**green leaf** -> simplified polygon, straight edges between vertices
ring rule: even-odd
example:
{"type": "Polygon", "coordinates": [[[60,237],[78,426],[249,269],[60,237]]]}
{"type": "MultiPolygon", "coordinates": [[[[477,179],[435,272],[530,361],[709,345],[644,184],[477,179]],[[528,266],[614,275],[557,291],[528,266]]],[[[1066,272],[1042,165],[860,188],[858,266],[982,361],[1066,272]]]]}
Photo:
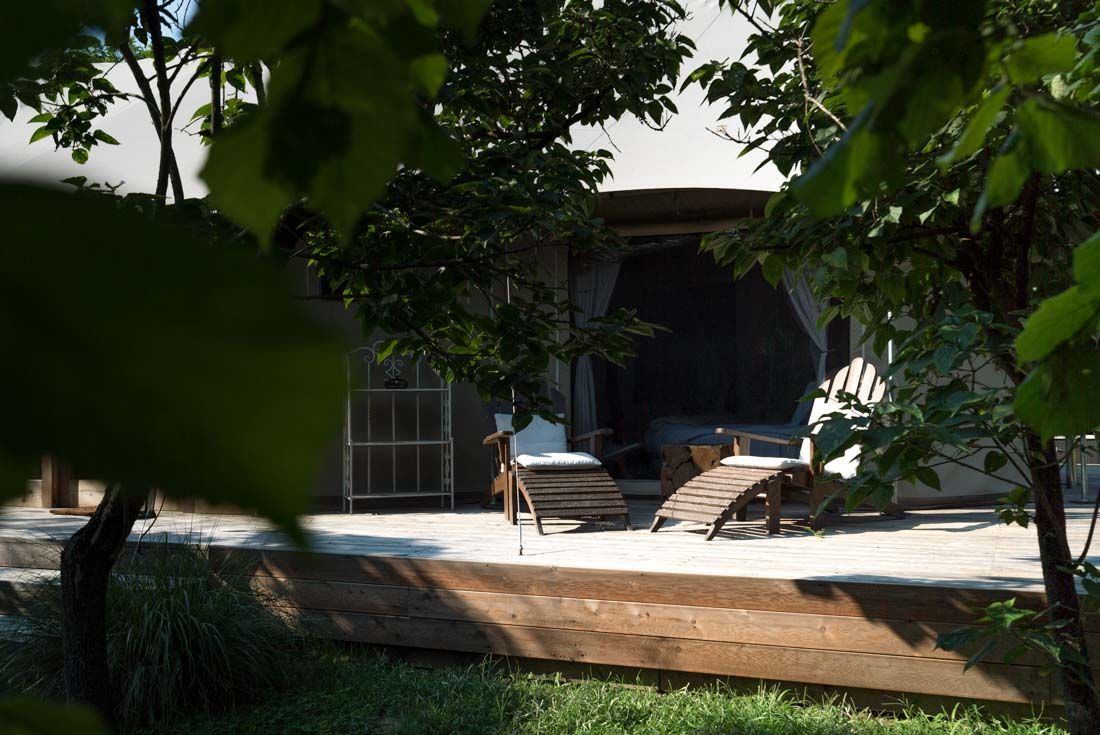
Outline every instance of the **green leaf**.
{"type": "Polygon", "coordinates": [[[781,280],[785,269],[785,262],[783,258],[776,254],[770,254],[763,260],[761,270],[765,279],[773,288],[777,287],[781,280]]]}
{"type": "Polygon", "coordinates": [[[457,30],[463,34],[467,40],[473,40],[476,36],[482,18],[493,0],[436,0],[436,8],[444,24],[457,30]]]}
{"type": "Polygon", "coordinates": [[[1080,288],[1084,290],[1093,298],[1100,299],[1100,231],[1078,245],[1073,254],[1073,264],[1074,278],[1080,288]]]}
{"type": "Polygon", "coordinates": [[[862,10],[871,4],[871,0],[845,0],[830,4],[823,10],[815,23],[812,33],[814,57],[823,78],[830,79],[838,75],[844,66],[847,56],[847,50],[857,47],[869,37],[877,32],[882,32],[882,27],[874,23],[870,13],[860,14],[862,10]]]}
{"type": "Polygon", "coordinates": [[[987,474],[994,474],[1008,462],[1007,458],[1003,453],[996,451],[990,451],[985,454],[983,462],[984,470],[987,474]]]}
{"type": "Polygon", "coordinates": [[[97,714],[89,707],[77,705],[69,705],[59,702],[48,702],[24,696],[6,696],[0,700],[0,723],[3,723],[3,731],[8,735],[108,735],[109,731],[97,714]]]}
{"type": "Polygon", "coordinates": [[[48,126],[43,126],[36,129],[32,134],[28,142],[30,144],[51,135],[53,131],[48,126]]]}
{"type": "Polygon", "coordinates": [[[17,460],[52,454],[79,468],[84,476],[157,487],[173,498],[195,497],[258,511],[292,534],[298,534],[297,516],[308,508],[310,488],[321,453],[339,431],[343,356],[339,342],[290,297],[283,269],[236,245],[220,244],[212,234],[163,225],[125,210],[111,197],[62,193],[5,184],[0,187],[0,217],[5,223],[5,236],[0,242],[7,265],[0,273],[0,340],[12,354],[34,355],[36,359],[0,361],[0,382],[7,392],[0,442],[17,460]],[[24,297],[29,283],[36,284],[34,300],[24,297]]]}
{"type": "Polygon", "coordinates": [[[826,263],[837,269],[842,270],[847,269],[848,265],[847,249],[841,246],[822,256],[822,260],[826,263]]]}
{"type": "Polygon", "coordinates": [[[937,638],[937,647],[946,651],[956,651],[962,648],[970,645],[983,638],[984,634],[983,629],[975,627],[966,627],[939,634],[937,638]]]}
{"type": "Polygon", "coordinates": [[[448,63],[446,57],[441,54],[430,54],[413,59],[409,65],[414,79],[423,91],[430,97],[434,97],[442,85],[448,72],[448,63]]]}
{"type": "Polygon", "coordinates": [[[87,149],[81,148],[73,148],[71,151],[71,157],[74,162],[82,165],[86,163],[89,157],[89,153],[87,149]]]}
{"type": "Polygon", "coordinates": [[[1085,347],[1062,348],[1037,366],[1017,389],[1013,405],[1016,414],[1046,440],[1057,435],[1070,435],[1090,432],[1100,425],[1100,402],[1082,398],[1100,394],[1100,360],[1095,350],[1085,347]]]}
{"type": "Polygon", "coordinates": [[[1047,98],[1033,97],[1020,106],[1017,112],[1017,127],[1025,134],[1032,170],[1044,173],[1060,173],[1073,169],[1090,169],[1100,166],[1100,113],[1060,103],[1047,98]]]}
{"type": "Polygon", "coordinates": [[[457,142],[433,121],[423,121],[417,148],[418,157],[410,160],[410,165],[415,165],[438,180],[445,182],[455,176],[461,169],[466,160],[465,154],[457,142]]]}
{"type": "Polygon", "coordinates": [[[942,489],[939,477],[936,471],[930,467],[926,466],[921,466],[916,469],[916,478],[922,483],[938,491],[942,489]]]}
{"type": "Polygon", "coordinates": [[[865,111],[853,122],[839,142],[831,146],[806,172],[791,183],[790,190],[793,195],[808,206],[816,217],[826,217],[838,214],[859,200],[872,197],[884,186],[890,186],[901,169],[902,160],[899,145],[886,136],[870,132],[867,126],[871,112],[865,111]]]}
{"type": "Polygon", "coordinates": [[[71,0],[37,0],[33,2],[13,2],[4,4],[3,28],[9,31],[4,34],[4,43],[0,44],[0,86],[21,73],[30,62],[48,50],[61,48],[88,28],[102,29],[110,38],[117,38],[129,20],[136,4],[135,0],[98,0],[94,2],[75,2],[71,0]]]}
{"type": "Polygon", "coordinates": [[[1067,105],[1045,98],[1031,97],[1017,109],[1016,128],[992,166],[985,189],[980,198],[971,222],[972,229],[977,229],[984,211],[1011,203],[1017,198],[1031,173],[1045,173],[1056,174],[1075,169],[1092,169],[1100,167],[1100,113],[1067,105]]]}
{"type": "Polygon", "coordinates": [[[786,198],[786,192],[780,191],[770,196],[765,206],[764,213],[765,218],[770,217],[775,210],[786,198]]]}
{"type": "Polygon", "coordinates": [[[1019,361],[1024,362],[1041,360],[1071,338],[1086,325],[1095,320],[1100,304],[1091,294],[1077,285],[1043,301],[1038,308],[1026,321],[1022,332],[1018,335],[1015,343],[1019,361]]]}
{"type": "Polygon", "coordinates": [[[1030,84],[1045,76],[1066,72],[1074,68],[1076,57],[1076,39],[1072,34],[1049,33],[1043,35],[1027,38],[1005,58],[1005,67],[1011,81],[1019,85],[1030,84]]]}
{"type": "Polygon", "coordinates": [[[100,129],[94,132],[94,138],[103,143],[110,145],[119,145],[119,141],[104,131],[100,129]]]}
{"type": "Polygon", "coordinates": [[[208,38],[224,53],[240,61],[258,61],[275,57],[295,38],[317,25],[323,5],[322,0],[265,0],[261,3],[250,0],[220,0],[216,2],[204,2],[199,5],[199,12],[188,28],[208,38]]]}
{"type": "Polygon", "coordinates": [[[293,193],[263,174],[266,164],[268,150],[266,130],[254,118],[232,126],[222,131],[215,139],[201,173],[202,178],[210,189],[210,201],[228,216],[247,227],[260,238],[262,244],[269,246],[275,225],[282,213],[294,198],[293,193]]]}
{"type": "Polygon", "coordinates": [[[18,111],[18,99],[14,96],[0,91],[0,113],[10,120],[8,121],[13,121],[18,111]]]}
{"type": "Polygon", "coordinates": [[[980,230],[982,220],[987,210],[1012,203],[1020,194],[1031,172],[1025,149],[1027,143],[1015,132],[1007,141],[1002,153],[995,158],[988,174],[985,187],[980,195],[971,218],[970,227],[973,232],[980,230]]]}
{"type": "Polygon", "coordinates": [[[993,125],[1012,91],[1010,87],[1000,86],[992,91],[981,103],[976,110],[962,133],[950,151],[939,158],[938,162],[943,168],[970,157],[982,147],[988,132],[993,125]]]}
{"type": "Polygon", "coordinates": [[[405,4],[409,7],[416,20],[423,25],[434,27],[439,23],[439,15],[431,0],[405,0],[405,4]]]}

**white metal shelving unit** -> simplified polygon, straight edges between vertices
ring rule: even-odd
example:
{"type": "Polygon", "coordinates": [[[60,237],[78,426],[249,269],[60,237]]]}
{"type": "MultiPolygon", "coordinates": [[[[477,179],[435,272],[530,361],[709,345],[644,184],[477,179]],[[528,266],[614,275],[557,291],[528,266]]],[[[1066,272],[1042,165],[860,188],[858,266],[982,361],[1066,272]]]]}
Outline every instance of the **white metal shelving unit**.
{"type": "Polygon", "coordinates": [[[392,354],[379,363],[378,351],[385,340],[380,340],[371,345],[355,349],[347,355],[347,395],[345,407],[343,493],[344,510],[354,513],[356,501],[379,499],[438,497],[442,506],[454,507],[452,411],[451,386],[420,360],[392,354]]]}

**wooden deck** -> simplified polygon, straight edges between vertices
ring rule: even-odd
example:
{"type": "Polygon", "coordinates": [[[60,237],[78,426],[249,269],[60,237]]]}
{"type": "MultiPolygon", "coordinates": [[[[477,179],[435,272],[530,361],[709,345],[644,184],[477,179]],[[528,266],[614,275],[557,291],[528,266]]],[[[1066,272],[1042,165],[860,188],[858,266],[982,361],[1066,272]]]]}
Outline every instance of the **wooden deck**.
{"type": "MultiPolygon", "coordinates": [[[[1057,699],[1049,677],[1041,676],[1035,658],[1006,662],[1002,657],[964,674],[962,656],[935,649],[935,634],[973,620],[971,608],[1011,596],[1032,607],[1043,604],[1034,530],[1002,526],[989,510],[915,511],[902,520],[863,515],[836,520],[820,536],[787,522],[781,535],[768,537],[756,506],[745,524],[732,522],[709,544],[700,525],[670,523],[656,534],[568,521],[548,521],[541,537],[525,522],[522,557],[518,552],[518,531],[497,512],[466,505],[455,512],[396,510],[372,514],[311,516],[305,521],[314,545],[311,553],[299,552],[257,518],[163,513],[147,532],[211,545],[212,553],[244,556],[255,563],[255,584],[273,593],[316,634],[372,644],[606,666],[654,672],[715,675],[884,692],[891,696],[928,695],[1014,703],[1048,703],[1057,699]]],[[[0,567],[49,567],[56,563],[56,543],[84,521],[28,508],[0,512],[0,567]]],[[[1070,542],[1079,549],[1087,530],[1088,508],[1070,508],[1070,542]]],[[[631,501],[631,517],[640,528],[651,522],[657,503],[631,501]]],[[[0,574],[0,586],[12,583],[0,574]]]]}

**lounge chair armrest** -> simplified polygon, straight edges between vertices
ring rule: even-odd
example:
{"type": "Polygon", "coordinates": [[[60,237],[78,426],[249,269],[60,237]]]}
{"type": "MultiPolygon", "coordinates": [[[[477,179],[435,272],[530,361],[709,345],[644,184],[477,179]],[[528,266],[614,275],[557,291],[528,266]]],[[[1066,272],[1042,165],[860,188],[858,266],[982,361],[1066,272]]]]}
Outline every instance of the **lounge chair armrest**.
{"type": "Polygon", "coordinates": [[[570,444],[575,444],[590,440],[597,437],[609,436],[613,434],[613,430],[609,428],[601,428],[582,434],[571,437],[569,441],[570,444]]]}
{"type": "Polygon", "coordinates": [[[513,432],[509,431],[498,431],[486,437],[483,441],[483,445],[493,445],[505,440],[509,437],[513,436],[513,432]]]}
{"type": "Polygon", "coordinates": [[[606,464],[621,462],[634,453],[640,451],[644,451],[644,445],[641,443],[632,443],[601,455],[599,459],[606,464]]]}
{"type": "Polygon", "coordinates": [[[788,438],[753,433],[719,427],[716,430],[716,434],[725,435],[740,439],[748,439],[752,441],[760,441],[773,444],[788,446],[798,444],[803,439],[800,437],[786,437],[788,438]]]}
{"type": "Polygon", "coordinates": [[[569,441],[570,446],[574,447],[583,443],[587,443],[587,449],[588,453],[598,458],[602,453],[603,442],[605,437],[614,433],[610,428],[601,428],[572,437],[569,441]]]}

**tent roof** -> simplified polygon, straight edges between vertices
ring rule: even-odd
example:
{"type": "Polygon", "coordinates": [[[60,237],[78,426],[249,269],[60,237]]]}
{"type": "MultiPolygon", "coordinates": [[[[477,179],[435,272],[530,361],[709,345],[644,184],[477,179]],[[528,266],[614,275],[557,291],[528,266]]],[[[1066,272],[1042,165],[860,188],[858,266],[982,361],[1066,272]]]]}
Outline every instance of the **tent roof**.
{"type": "MultiPolygon", "coordinates": [[[[603,129],[578,126],[573,132],[573,144],[586,150],[609,149],[616,155],[611,167],[614,176],[600,188],[607,193],[632,190],[709,189],[776,191],[783,178],[771,167],[753,171],[762,159],[758,151],[740,158],[740,146],[708,131],[719,125],[720,107],[707,105],[702,89],[696,86],[673,96],[679,111],[662,131],[653,130],[630,116],[611,123],[603,129]]],[[[56,180],[74,176],[86,176],[90,182],[120,184],[119,193],[151,192],[155,187],[158,140],[142,101],[135,99],[114,105],[100,125],[122,145],[97,145],[84,166],[73,162],[67,150],[55,150],[49,137],[27,145],[34,127],[26,122],[36,113],[22,106],[13,123],[0,116],[0,177],[56,180]]],[[[696,41],[697,51],[682,67],[685,76],[705,61],[739,56],[750,30],[746,22],[718,6],[718,0],[682,0],[691,17],[681,25],[681,31],[696,41]]],[[[177,116],[174,146],[186,196],[203,196],[208,192],[198,175],[207,153],[194,127],[186,128],[193,111],[207,101],[206,85],[200,82],[190,88],[177,116]]],[[[120,64],[107,74],[119,90],[137,93],[130,72],[120,64]]],[[[182,88],[182,73],[175,89],[182,88]]]]}

